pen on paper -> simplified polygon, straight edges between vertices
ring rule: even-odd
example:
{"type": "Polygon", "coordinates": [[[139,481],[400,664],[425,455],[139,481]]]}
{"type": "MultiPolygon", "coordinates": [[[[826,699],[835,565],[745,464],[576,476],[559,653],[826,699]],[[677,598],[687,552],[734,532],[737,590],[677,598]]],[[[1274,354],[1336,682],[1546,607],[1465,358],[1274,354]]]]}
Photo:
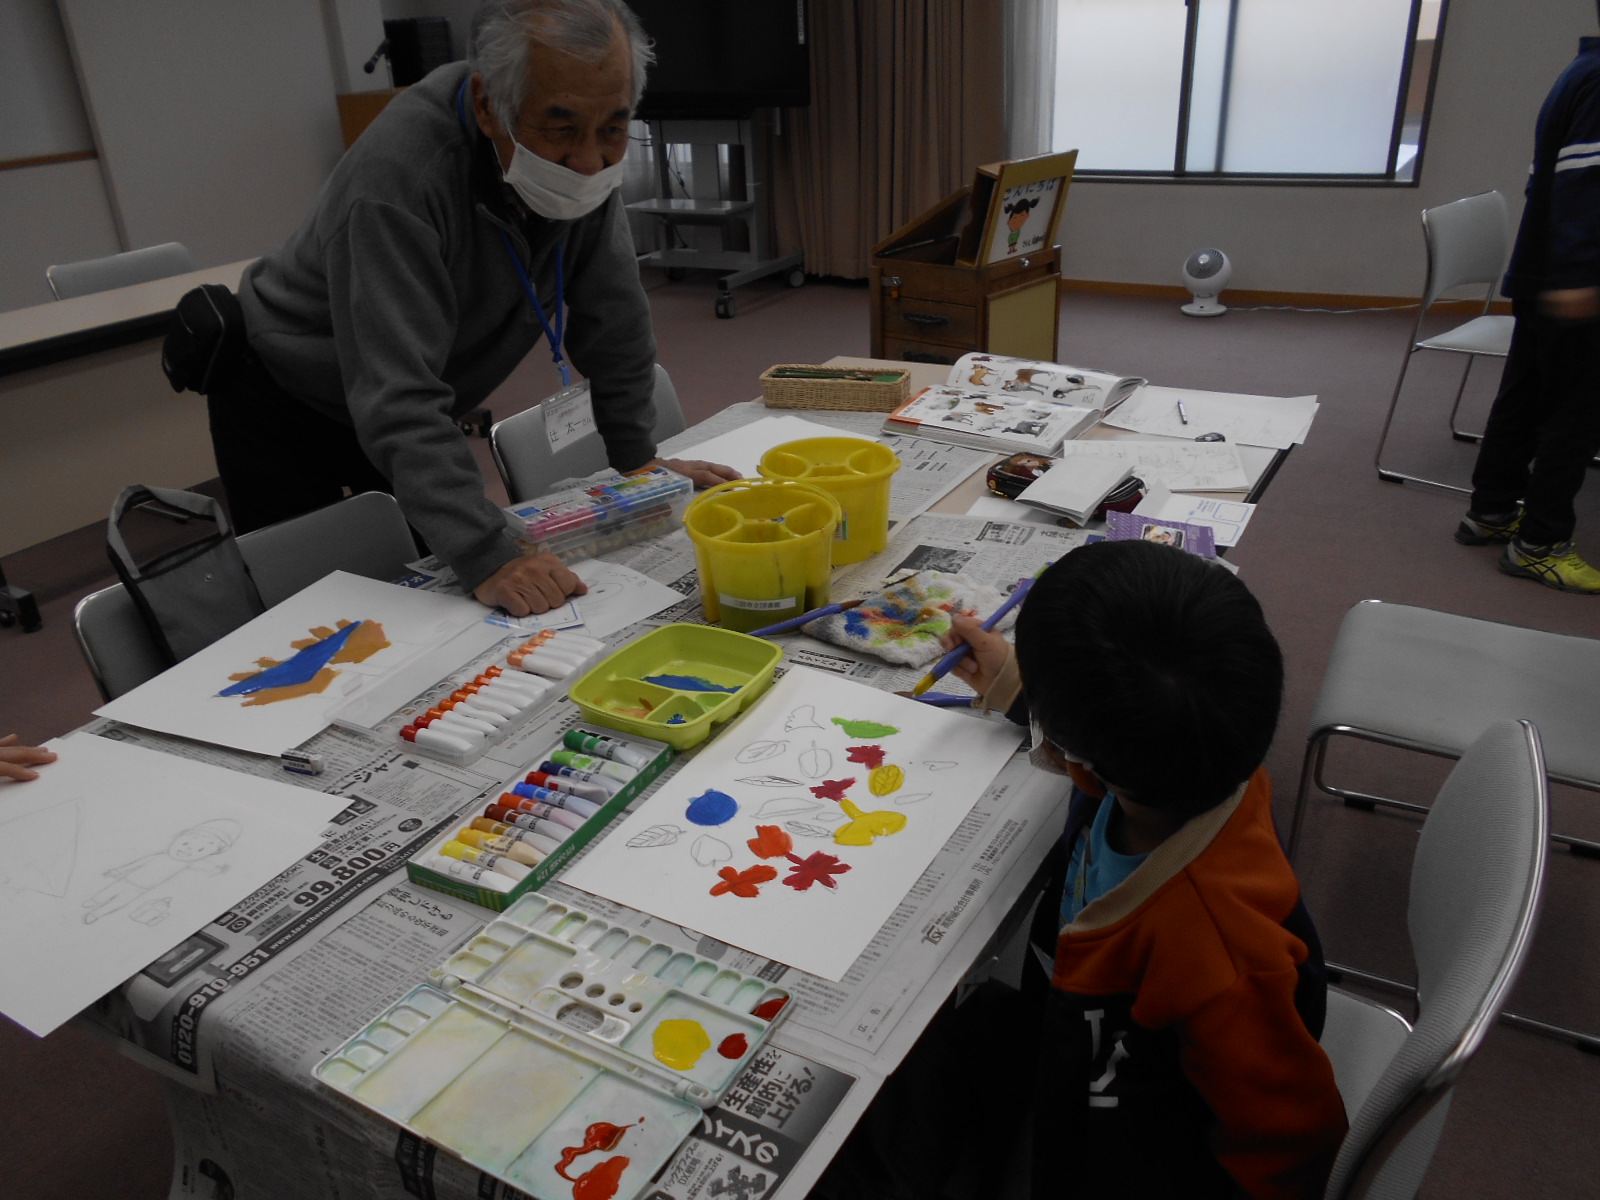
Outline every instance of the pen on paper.
{"type": "Polygon", "coordinates": [[[1176,409],[1181,423],[1185,425],[1189,423],[1184,404],[1180,399],[1176,403],[1176,409]]]}

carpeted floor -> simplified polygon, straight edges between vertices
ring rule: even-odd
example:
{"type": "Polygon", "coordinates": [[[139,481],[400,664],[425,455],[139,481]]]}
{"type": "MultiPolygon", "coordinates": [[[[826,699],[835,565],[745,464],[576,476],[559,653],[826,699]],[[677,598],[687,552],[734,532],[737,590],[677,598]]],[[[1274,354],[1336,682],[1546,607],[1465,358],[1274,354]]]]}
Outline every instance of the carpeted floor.
{"type": "MultiPolygon", "coordinates": [[[[1280,820],[1299,771],[1306,721],[1339,620],[1351,604],[1373,597],[1587,636],[1600,635],[1600,599],[1562,594],[1498,574],[1492,549],[1462,548],[1449,538],[1464,502],[1448,494],[1379,482],[1370,459],[1413,316],[1408,313],[1332,314],[1234,310],[1218,321],[1185,318],[1175,302],[1067,294],[1062,303],[1061,360],[1146,376],[1158,383],[1249,393],[1320,396],[1322,409],[1308,441],[1290,455],[1233,558],[1262,601],[1288,659],[1288,701],[1269,765],[1280,789],[1280,820]]],[[[147,1200],[165,1195],[170,1157],[158,1085],[152,1076],[71,1028],[41,1041],[0,1022],[0,1174],[8,1194],[48,1197],[100,1194],[147,1200]]],[[[1459,1087],[1425,1197],[1566,1197],[1594,1191],[1593,1114],[1600,1106],[1600,1060],[1559,1043],[1499,1027],[1459,1087]]],[[[868,353],[867,292],[861,287],[816,282],[796,291],[767,280],[742,290],[735,321],[713,316],[714,283],[704,276],[677,283],[650,281],[661,360],[674,375],[690,422],[758,392],[757,377],[769,364],[868,353]]],[[[1404,975],[1411,971],[1403,924],[1405,885],[1418,822],[1405,816],[1357,813],[1322,799],[1311,809],[1301,867],[1307,898],[1333,960],[1404,975]]],[[[99,700],[70,635],[71,608],[83,594],[110,581],[102,527],[92,527],[6,558],[5,570],[38,592],[47,628],[33,636],[0,629],[0,728],[38,741],[81,725],[99,700]]],[[[1600,963],[1590,949],[1600,928],[1600,863],[1553,851],[1542,925],[1513,1008],[1600,1031],[1600,963]]],[[[1465,481],[1475,451],[1449,438],[1444,413],[1457,365],[1426,354],[1415,365],[1386,465],[1465,481]]],[[[1331,767],[1357,782],[1425,802],[1436,791],[1449,765],[1367,747],[1336,754],[1331,767]]],[[[554,390],[554,373],[537,350],[492,402],[501,418],[554,390]]],[[[1556,796],[1556,827],[1600,838],[1594,796],[1570,792],[1556,796]]],[[[1579,544],[1600,557],[1600,483],[1592,483],[1580,500],[1579,544]]],[[[1470,388],[1467,421],[1480,420],[1498,372],[1491,363],[1470,388]]],[[[491,478],[486,442],[475,445],[491,478]]]]}

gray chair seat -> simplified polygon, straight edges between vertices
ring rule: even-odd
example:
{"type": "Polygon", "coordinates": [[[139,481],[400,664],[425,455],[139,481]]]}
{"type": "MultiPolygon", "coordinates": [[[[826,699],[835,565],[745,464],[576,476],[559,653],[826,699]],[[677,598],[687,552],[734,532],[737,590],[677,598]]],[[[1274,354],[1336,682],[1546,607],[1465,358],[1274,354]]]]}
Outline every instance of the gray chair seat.
{"type": "Polygon", "coordinates": [[[1508,315],[1488,315],[1475,318],[1460,326],[1416,343],[1418,349],[1460,352],[1505,357],[1508,353],[1516,319],[1508,315]]]}

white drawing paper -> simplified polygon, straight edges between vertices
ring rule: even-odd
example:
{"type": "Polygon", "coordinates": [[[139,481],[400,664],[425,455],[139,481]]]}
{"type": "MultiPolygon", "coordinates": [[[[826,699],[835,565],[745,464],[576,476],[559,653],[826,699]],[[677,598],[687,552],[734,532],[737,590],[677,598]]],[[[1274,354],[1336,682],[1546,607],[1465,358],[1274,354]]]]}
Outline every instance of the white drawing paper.
{"type": "Polygon", "coordinates": [[[1058,518],[1054,514],[1020,504],[1014,500],[999,496],[986,494],[975,499],[967,510],[966,515],[992,521],[1000,521],[1016,523],[1030,523],[1054,526],[1058,525],[1058,518]]]}
{"type": "Polygon", "coordinates": [[[779,416],[762,418],[675,454],[676,458],[709,461],[732,467],[744,478],[760,478],[758,463],[767,450],[790,441],[819,437],[844,437],[855,436],[839,428],[823,425],[793,416],[779,416]]]}
{"type": "Polygon", "coordinates": [[[1105,424],[1148,435],[1192,439],[1204,433],[1221,432],[1230,442],[1283,449],[1304,440],[1319,407],[1315,396],[1270,397],[1210,392],[1146,385],[1105,419],[1105,424]],[[1183,403],[1187,424],[1179,416],[1178,402],[1183,403]]]}
{"type": "Polygon", "coordinates": [[[562,882],[831,980],[841,980],[1018,746],[1021,731],[1013,725],[925,705],[834,676],[796,667],[602,839],[564,875],[562,882]]]}
{"type": "Polygon", "coordinates": [[[334,572],[155,678],[96,710],[99,715],[153,730],[257,753],[276,755],[305,741],[328,725],[330,710],[418,653],[484,620],[485,609],[475,601],[334,572]],[[304,682],[267,686],[277,680],[293,680],[308,675],[304,682]]]}
{"type": "Polygon", "coordinates": [[[628,567],[600,560],[583,560],[570,567],[588,587],[587,594],[572,599],[582,622],[582,630],[590,636],[603,638],[684,600],[683,595],[656,580],[628,567]]]}
{"type": "Polygon", "coordinates": [[[345,799],[82,733],[49,744],[59,757],[29,783],[0,783],[0,961],[0,1012],[42,1037],[316,848],[345,799]]]}
{"type": "Polygon", "coordinates": [[[1125,462],[1147,485],[1161,484],[1173,491],[1230,491],[1247,489],[1248,480],[1236,446],[1230,443],[1202,443],[1173,440],[1153,441],[1110,438],[1074,441],[1063,446],[1060,457],[1063,463],[1085,456],[1096,456],[1125,462]]]}

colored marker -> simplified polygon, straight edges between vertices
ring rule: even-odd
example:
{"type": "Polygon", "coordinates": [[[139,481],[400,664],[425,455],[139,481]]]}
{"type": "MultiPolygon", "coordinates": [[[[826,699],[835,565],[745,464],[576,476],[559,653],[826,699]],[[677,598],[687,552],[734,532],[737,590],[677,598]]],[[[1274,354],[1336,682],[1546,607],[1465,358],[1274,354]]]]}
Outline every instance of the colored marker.
{"type": "Polygon", "coordinates": [[[483,734],[495,733],[498,727],[486,720],[481,720],[462,712],[457,711],[457,706],[449,702],[428,709],[425,715],[428,720],[447,719],[453,723],[467,726],[483,734]]]}
{"type": "Polygon", "coordinates": [[[475,695],[486,696],[511,705],[520,712],[534,703],[538,694],[496,679],[484,679],[480,678],[462,686],[467,690],[472,690],[475,695]]]}
{"type": "Polygon", "coordinates": [[[447,857],[459,859],[497,872],[519,882],[532,870],[524,864],[513,861],[501,855],[483,851],[456,840],[452,840],[444,844],[440,853],[447,857]]]}
{"type": "Polygon", "coordinates": [[[522,798],[539,801],[548,804],[553,808],[566,809],[586,818],[598,811],[601,806],[594,802],[568,793],[539,787],[531,784],[521,783],[511,786],[510,793],[522,798]]]}
{"type": "Polygon", "coordinates": [[[501,854],[512,860],[530,867],[537,866],[545,854],[536,850],[530,845],[519,840],[500,837],[475,828],[466,827],[456,830],[455,840],[485,851],[501,854]]]}
{"type": "Polygon", "coordinates": [[[600,640],[571,630],[555,631],[553,639],[563,648],[572,648],[581,649],[585,654],[608,650],[607,644],[600,640]]]}
{"type": "Polygon", "coordinates": [[[466,881],[496,892],[508,892],[515,888],[517,882],[510,877],[490,869],[439,854],[433,854],[417,860],[419,865],[435,872],[466,881]]]}
{"type": "Polygon", "coordinates": [[[550,758],[559,765],[567,766],[597,774],[604,775],[623,783],[631,782],[637,773],[637,769],[615,762],[582,754],[571,750],[564,749],[554,751],[550,758]]]}
{"type": "Polygon", "coordinates": [[[615,778],[593,772],[571,767],[549,760],[544,760],[537,769],[544,773],[565,777],[599,786],[607,790],[609,795],[613,795],[622,790],[623,784],[615,778]]]}
{"type": "Polygon", "coordinates": [[[609,801],[615,793],[606,789],[600,785],[536,770],[528,773],[523,782],[552,790],[565,792],[602,805],[609,801]]]}
{"type": "Polygon", "coordinates": [[[507,721],[520,715],[520,707],[506,700],[485,694],[481,690],[474,687],[462,687],[452,694],[452,699],[466,705],[496,713],[507,721]]]}
{"type": "Polygon", "coordinates": [[[636,768],[645,768],[652,760],[652,756],[642,750],[615,739],[603,735],[587,733],[573,728],[563,735],[563,744],[567,749],[599,756],[636,768]]]}
{"type": "Polygon", "coordinates": [[[501,807],[513,812],[525,812],[548,818],[553,823],[574,831],[581,827],[588,818],[588,814],[552,804],[540,799],[505,792],[492,807],[501,807]]]}

